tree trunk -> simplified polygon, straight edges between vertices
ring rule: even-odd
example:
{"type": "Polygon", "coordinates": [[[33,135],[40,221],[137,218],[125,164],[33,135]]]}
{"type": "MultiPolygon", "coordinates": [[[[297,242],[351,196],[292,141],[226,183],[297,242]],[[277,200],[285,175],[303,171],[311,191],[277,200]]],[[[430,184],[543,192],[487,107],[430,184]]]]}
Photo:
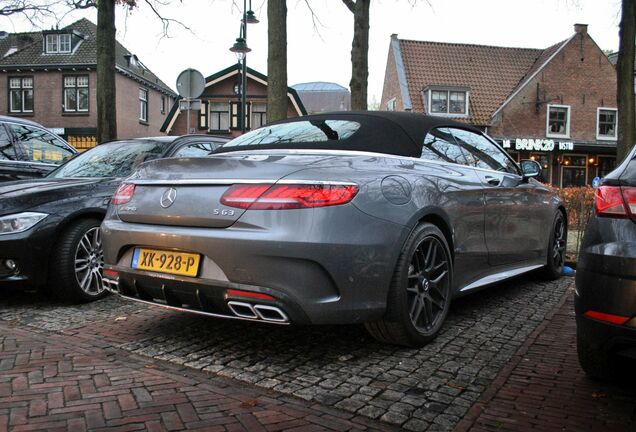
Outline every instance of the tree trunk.
{"type": "Polygon", "coordinates": [[[115,59],[116,40],[115,35],[115,0],[99,0],[97,4],[97,33],[96,38],[97,54],[97,143],[113,140],[117,138],[116,110],[115,59]]]}
{"type": "Polygon", "coordinates": [[[634,81],[635,46],[636,26],[636,0],[622,0],[622,15],[619,30],[619,51],[617,65],[617,97],[618,121],[617,164],[621,162],[634,145],[636,139],[634,81]]]}
{"type": "MultiPolygon", "coordinates": [[[[370,4],[371,0],[356,0],[352,11],[354,15],[354,33],[351,52],[352,74],[350,83],[351,95],[351,104],[352,110],[367,110],[368,67],[369,36],[370,4]]],[[[351,9],[350,2],[345,2],[351,9]]]]}
{"type": "Polygon", "coordinates": [[[287,118],[288,105],[287,90],[287,46],[286,18],[287,10],[285,0],[267,1],[268,31],[268,68],[267,105],[267,123],[287,118]]]}

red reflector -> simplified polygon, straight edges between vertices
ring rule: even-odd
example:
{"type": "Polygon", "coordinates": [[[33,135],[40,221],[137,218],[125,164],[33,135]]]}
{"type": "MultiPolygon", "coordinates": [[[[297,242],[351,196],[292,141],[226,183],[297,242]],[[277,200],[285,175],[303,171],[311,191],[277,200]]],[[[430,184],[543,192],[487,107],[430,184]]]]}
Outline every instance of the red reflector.
{"type": "Polygon", "coordinates": [[[119,276],[117,271],[106,269],[103,270],[103,274],[105,277],[114,278],[118,278],[119,276]]]}
{"type": "Polygon", "coordinates": [[[122,183],[117,190],[111,199],[111,203],[115,205],[119,205],[127,203],[132,199],[135,189],[135,184],[130,184],[122,183]]]}
{"type": "Polygon", "coordinates": [[[358,187],[354,185],[320,184],[287,184],[265,185],[234,185],[225,192],[221,199],[221,203],[228,206],[254,210],[275,210],[309,208],[339,205],[348,203],[354,198],[358,191],[358,187]]]}
{"type": "Polygon", "coordinates": [[[625,324],[629,319],[629,317],[627,317],[610,314],[589,310],[583,314],[587,317],[602,321],[607,322],[614,324],[621,325],[625,324]]]}
{"type": "Polygon", "coordinates": [[[273,296],[266,294],[255,292],[239,290],[229,289],[228,288],[227,293],[230,296],[240,297],[253,298],[267,300],[276,300],[273,296]]]}

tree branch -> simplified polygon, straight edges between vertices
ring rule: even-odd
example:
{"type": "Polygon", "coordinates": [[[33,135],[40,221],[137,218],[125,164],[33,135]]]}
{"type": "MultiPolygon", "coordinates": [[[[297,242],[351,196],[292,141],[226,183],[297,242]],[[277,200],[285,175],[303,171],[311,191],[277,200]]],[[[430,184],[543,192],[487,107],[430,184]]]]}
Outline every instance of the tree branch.
{"type": "Polygon", "coordinates": [[[342,0],[346,7],[353,13],[355,10],[355,2],[352,0],[342,0]]]}

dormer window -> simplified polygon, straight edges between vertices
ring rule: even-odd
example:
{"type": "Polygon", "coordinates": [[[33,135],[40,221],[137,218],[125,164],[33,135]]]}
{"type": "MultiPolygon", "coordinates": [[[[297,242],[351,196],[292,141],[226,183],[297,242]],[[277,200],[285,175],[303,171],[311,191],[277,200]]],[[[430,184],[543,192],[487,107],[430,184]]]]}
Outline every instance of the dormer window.
{"type": "Polygon", "coordinates": [[[454,117],[464,117],[468,116],[468,107],[469,93],[466,89],[434,88],[430,88],[424,92],[425,100],[430,115],[434,115],[454,117]]]}
{"type": "Polygon", "coordinates": [[[56,34],[46,34],[46,43],[45,52],[48,54],[71,53],[71,34],[66,33],[56,34]]]}

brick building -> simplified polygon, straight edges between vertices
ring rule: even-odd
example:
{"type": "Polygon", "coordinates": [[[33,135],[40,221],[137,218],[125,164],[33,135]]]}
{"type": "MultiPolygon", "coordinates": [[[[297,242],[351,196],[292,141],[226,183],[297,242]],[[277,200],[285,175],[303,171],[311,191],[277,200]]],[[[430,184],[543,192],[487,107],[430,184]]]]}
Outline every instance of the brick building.
{"type": "MultiPolygon", "coordinates": [[[[0,85],[6,89],[0,92],[0,114],[28,118],[40,123],[63,137],[80,150],[94,146],[96,141],[97,114],[96,109],[97,60],[96,39],[96,26],[88,20],[81,19],[62,29],[27,33],[0,33],[0,85]]],[[[116,45],[116,90],[118,138],[127,138],[159,135],[161,126],[175,98],[176,94],[120,43],[116,45]]]]}
{"type": "Polygon", "coordinates": [[[382,109],[411,111],[447,117],[477,126],[494,138],[517,160],[531,158],[540,162],[544,168],[543,179],[555,185],[564,186],[590,184],[594,177],[606,175],[615,165],[617,131],[616,88],[616,73],[613,65],[587,32],[587,25],[576,23],[574,35],[546,49],[511,48],[421,41],[401,40],[395,34],[391,38],[382,98],[382,109]]]}
{"type": "MultiPolygon", "coordinates": [[[[180,135],[188,133],[187,128],[187,114],[190,116],[190,133],[203,133],[236,136],[240,135],[239,115],[241,102],[240,87],[240,66],[236,64],[207,77],[204,91],[200,98],[201,106],[199,111],[179,111],[179,100],[175,101],[160,130],[170,135],[180,135]]],[[[247,67],[246,128],[249,131],[267,123],[267,76],[247,67]]],[[[294,117],[308,114],[296,91],[288,86],[288,117],[294,117]]]]}

